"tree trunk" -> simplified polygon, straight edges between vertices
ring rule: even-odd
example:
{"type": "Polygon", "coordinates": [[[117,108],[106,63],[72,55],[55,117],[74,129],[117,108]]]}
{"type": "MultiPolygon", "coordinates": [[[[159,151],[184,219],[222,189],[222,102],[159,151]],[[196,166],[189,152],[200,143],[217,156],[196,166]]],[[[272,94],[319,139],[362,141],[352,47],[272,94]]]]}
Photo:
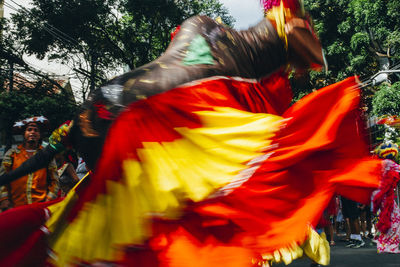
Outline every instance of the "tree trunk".
{"type": "Polygon", "coordinates": [[[90,63],[90,92],[91,92],[95,89],[96,83],[96,70],[98,58],[97,59],[97,54],[95,51],[91,51],[90,54],[91,58],[90,63]]]}

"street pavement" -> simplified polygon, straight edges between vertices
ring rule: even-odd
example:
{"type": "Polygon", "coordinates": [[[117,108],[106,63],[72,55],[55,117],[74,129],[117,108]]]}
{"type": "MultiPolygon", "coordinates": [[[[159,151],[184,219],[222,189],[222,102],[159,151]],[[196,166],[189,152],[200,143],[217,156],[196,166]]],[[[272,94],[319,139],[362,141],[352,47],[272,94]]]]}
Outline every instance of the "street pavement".
{"type": "MultiPolygon", "coordinates": [[[[342,241],[337,241],[335,246],[331,247],[331,261],[329,266],[334,267],[400,267],[400,254],[386,254],[388,253],[380,254],[377,253],[376,246],[370,239],[365,239],[366,246],[358,249],[348,248],[345,247],[346,242],[342,241]]],[[[290,264],[288,267],[309,267],[311,262],[309,259],[299,259],[290,264]]],[[[282,267],[286,265],[280,264],[278,265],[272,265],[278,267],[282,267]]]]}

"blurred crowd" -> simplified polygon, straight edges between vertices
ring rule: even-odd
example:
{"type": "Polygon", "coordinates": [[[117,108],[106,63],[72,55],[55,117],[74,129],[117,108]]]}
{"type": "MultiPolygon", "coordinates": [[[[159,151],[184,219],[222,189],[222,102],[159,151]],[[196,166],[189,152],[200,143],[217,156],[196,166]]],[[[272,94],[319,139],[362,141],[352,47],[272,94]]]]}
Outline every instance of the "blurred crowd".
{"type": "MultiPolygon", "coordinates": [[[[346,247],[356,249],[368,246],[377,245],[378,252],[396,253],[400,253],[400,211],[398,207],[400,202],[398,185],[394,190],[394,202],[393,213],[390,221],[391,227],[389,231],[384,236],[378,231],[376,226],[379,220],[379,214],[373,212],[373,204],[371,200],[370,205],[361,204],[341,196],[334,196],[325,210],[318,227],[323,228],[326,234],[330,245],[335,246],[337,241],[346,242],[346,247]]],[[[399,167],[398,163],[399,153],[399,149],[398,145],[389,141],[385,141],[376,147],[373,152],[376,157],[392,161],[397,171],[399,167]]]]}

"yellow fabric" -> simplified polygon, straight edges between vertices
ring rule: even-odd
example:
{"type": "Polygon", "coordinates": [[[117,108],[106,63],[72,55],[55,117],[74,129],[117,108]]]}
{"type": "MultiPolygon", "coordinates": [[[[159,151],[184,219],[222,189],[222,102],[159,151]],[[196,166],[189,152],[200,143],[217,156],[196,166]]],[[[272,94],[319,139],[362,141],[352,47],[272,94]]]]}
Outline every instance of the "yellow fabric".
{"type": "Polygon", "coordinates": [[[295,243],[287,247],[279,249],[270,254],[266,254],[262,255],[264,262],[259,264],[267,263],[265,264],[274,263],[278,263],[282,262],[288,265],[294,260],[300,258],[305,254],[309,258],[321,265],[329,265],[330,259],[330,248],[324,232],[320,236],[316,231],[309,227],[307,234],[307,239],[302,245],[298,245],[295,243]]]}
{"type": "Polygon", "coordinates": [[[288,45],[288,43],[287,38],[285,30],[285,25],[287,21],[294,17],[294,16],[291,11],[291,10],[284,7],[283,3],[281,3],[280,6],[275,6],[270,9],[266,14],[266,17],[274,23],[275,23],[276,29],[277,32],[279,36],[284,42],[286,49],[288,45]]]}
{"type": "Polygon", "coordinates": [[[314,231],[312,231],[309,236],[308,239],[304,245],[303,243],[303,249],[305,254],[310,258],[316,262],[322,265],[329,265],[330,259],[330,249],[328,241],[326,240],[326,236],[324,232],[320,235],[314,231]]]}
{"type": "MultiPolygon", "coordinates": [[[[53,241],[52,248],[57,256],[57,265],[64,265],[72,262],[73,257],[92,263],[98,260],[117,260],[120,247],[126,244],[141,244],[150,234],[150,228],[149,217],[160,216],[171,218],[179,216],[179,210],[185,200],[199,201],[204,199],[216,190],[234,180],[239,172],[247,168],[246,163],[260,155],[260,151],[271,143],[270,139],[279,128],[282,122],[282,118],[278,116],[260,113],[256,114],[229,108],[217,108],[213,111],[206,111],[196,112],[202,121],[203,127],[194,129],[182,128],[176,129],[183,137],[172,142],[154,143],[144,143],[142,148],[137,151],[140,161],[132,160],[123,161],[123,173],[122,182],[109,181],[107,185],[107,194],[98,196],[95,201],[85,204],[75,220],[68,225],[53,241]]],[[[61,218],[62,208],[58,207],[53,207],[57,214],[48,224],[50,231],[55,230],[55,222],[61,218]]],[[[64,202],[72,201],[73,197],[69,195],[64,202]]]]}
{"type": "Polygon", "coordinates": [[[47,220],[46,225],[46,227],[51,231],[49,232],[54,232],[57,225],[61,220],[62,222],[61,217],[65,214],[69,207],[71,207],[79,197],[76,194],[76,188],[79,187],[82,182],[89,176],[89,171],[68,193],[65,198],[61,201],[47,207],[51,214],[51,217],[47,220]]]}

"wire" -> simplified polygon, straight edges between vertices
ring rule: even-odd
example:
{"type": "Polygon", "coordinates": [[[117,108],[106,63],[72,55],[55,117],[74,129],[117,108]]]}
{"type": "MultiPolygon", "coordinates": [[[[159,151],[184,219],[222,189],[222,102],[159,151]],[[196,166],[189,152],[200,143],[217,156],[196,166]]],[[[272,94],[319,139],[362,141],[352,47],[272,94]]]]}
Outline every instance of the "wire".
{"type": "Polygon", "coordinates": [[[71,73],[71,68],[68,66],[66,66],[70,69],[68,73],[64,74],[58,74],[52,71],[50,71],[44,68],[38,66],[38,65],[31,63],[33,62],[29,62],[25,60],[24,60],[28,65],[43,72],[44,73],[46,73],[50,75],[48,76],[57,77],[63,77],[69,75],[70,71],[71,73]]]}
{"type": "MultiPolygon", "coordinates": [[[[76,45],[81,46],[77,40],[65,33],[60,30],[47,22],[43,20],[40,21],[44,23],[44,24],[48,26],[48,28],[44,27],[44,29],[53,34],[62,40],[63,40],[76,45]]],[[[37,18],[41,19],[40,17],[35,14],[30,10],[21,5],[13,0],[9,0],[12,2],[17,5],[20,9],[29,14],[36,17],[37,18]]],[[[12,8],[18,12],[20,11],[14,7],[12,8]]]]}
{"type": "MultiPolygon", "coordinates": [[[[77,47],[86,58],[87,56],[87,48],[83,47],[79,42],[70,36],[47,22],[42,20],[39,16],[34,14],[34,13],[12,0],[9,0],[19,7],[21,8],[19,9],[9,3],[4,2],[5,6],[13,10],[22,14],[28,14],[34,17],[39,19],[42,23],[41,27],[42,25],[43,30],[47,32],[54,37],[59,40],[67,43],[77,47]]],[[[66,74],[60,76],[67,76],[72,77],[77,75],[75,73],[75,75],[71,73],[73,68],[67,65],[66,66],[71,70],[66,74]]],[[[29,65],[42,71],[43,69],[39,68],[31,63],[26,63],[29,65]]],[[[86,61],[83,63],[87,63],[86,61]]]]}
{"type": "MultiPolygon", "coordinates": [[[[86,58],[87,56],[87,52],[85,48],[77,41],[65,33],[48,23],[42,20],[36,15],[29,10],[12,0],[9,1],[11,1],[15,4],[21,8],[19,9],[18,9],[14,6],[13,6],[9,3],[4,2],[6,6],[17,12],[21,13],[24,12],[33,16],[40,19],[40,21],[45,23],[41,25],[43,29],[44,30],[57,39],[61,41],[69,44],[73,46],[78,47],[78,51],[79,49],[86,58]]],[[[71,70],[72,68],[68,66],[71,70]]]]}
{"type": "MultiPolygon", "coordinates": [[[[39,19],[40,22],[42,22],[42,26],[43,30],[47,32],[58,40],[69,44],[78,48],[78,49],[84,56],[84,58],[89,58],[88,49],[83,46],[75,39],[42,19],[42,18],[35,14],[30,10],[24,7],[17,3],[13,0],[9,0],[12,2],[20,8],[20,9],[17,8],[9,3],[5,3],[7,7],[8,7],[17,12],[28,14],[39,19]]],[[[68,75],[73,78],[73,74],[70,74],[74,67],[71,67],[67,65],[67,66],[70,70],[67,75],[68,75]]],[[[91,53],[96,52],[99,54],[101,54],[100,52],[93,49],[90,49],[91,53]]],[[[87,62],[85,59],[84,63],[88,69],[88,67],[87,62]]]]}

